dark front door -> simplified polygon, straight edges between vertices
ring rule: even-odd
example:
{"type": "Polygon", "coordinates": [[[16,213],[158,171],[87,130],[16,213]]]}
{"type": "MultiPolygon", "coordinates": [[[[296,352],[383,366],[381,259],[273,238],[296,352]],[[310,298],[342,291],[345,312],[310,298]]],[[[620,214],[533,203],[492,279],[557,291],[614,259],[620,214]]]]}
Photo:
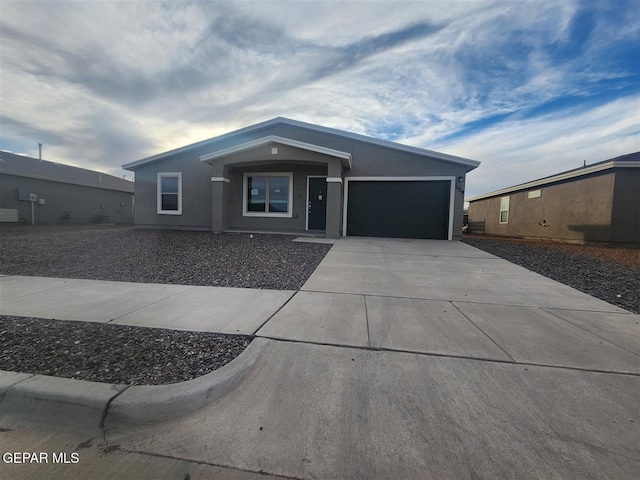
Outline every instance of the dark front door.
{"type": "Polygon", "coordinates": [[[327,186],[326,177],[309,177],[308,208],[308,230],[326,230],[326,206],[327,186]]]}

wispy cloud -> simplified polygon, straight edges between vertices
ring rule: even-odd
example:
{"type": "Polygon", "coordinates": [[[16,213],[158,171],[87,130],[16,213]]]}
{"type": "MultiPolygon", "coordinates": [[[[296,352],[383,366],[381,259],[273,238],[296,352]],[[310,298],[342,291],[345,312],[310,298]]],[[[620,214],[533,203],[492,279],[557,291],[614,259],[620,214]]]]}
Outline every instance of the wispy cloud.
{"type": "Polygon", "coordinates": [[[40,141],[52,159],[120,174],[120,164],[280,115],[483,160],[483,166],[470,177],[469,190],[504,186],[524,174],[553,173],[537,160],[565,147],[585,154],[588,161],[600,160],[638,146],[632,120],[637,113],[639,89],[638,55],[640,6],[631,0],[585,2],[577,0],[560,0],[555,2],[490,0],[441,2],[357,1],[282,2],[144,1],[99,2],[3,0],[0,24],[2,118],[2,146],[34,154],[40,141]],[[608,117],[608,123],[600,123],[596,114],[608,117]]]}
{"type": "Polygon", "coordinates": [[[482,167],[469,174],[466,196],[472,196],[532,180],[580,166],[585,162],[592,163],[639,150],[640,127],[637,110],[629,109],[629,104],[640,106],[637,96],[620,99],[589,110],[573,109],[496,125],[462,138],[435,144],[435,147],[463,157],[472,157],[483,162],[482,167]]]}

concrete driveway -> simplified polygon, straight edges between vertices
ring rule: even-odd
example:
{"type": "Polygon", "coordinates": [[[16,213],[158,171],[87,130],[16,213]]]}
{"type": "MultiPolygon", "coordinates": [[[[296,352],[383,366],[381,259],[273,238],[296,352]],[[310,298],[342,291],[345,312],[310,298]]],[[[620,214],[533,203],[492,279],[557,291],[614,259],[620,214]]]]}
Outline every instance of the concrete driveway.
{"type": "MultiPolygon", "coordinates": [[[[260,354],[235,388],[200,409],[162,423],[134,426],[114,420],[107,411],[99,436],[106,449],[86,448],[76,473],[89,473],[96,479],[134,471],[141,478],[184,478],[186,472],[219,478],[254,478],[258,472],[285,478],[367,479],[482,478],[634,479],[640,477],[640,317],[593,298],[459,242],[340,238],[303,288],[281,307],[257,332],[260,354]]],[[[8,471],[16,479],[27,472],[70,473],[74,466],[31,470],[15,465],[8,471]]],[[[29,448],[28,433],[4,436],[21,448],[29,448]]]]}
{"type": "Polygon", "coordinates": [[[418,240],[345,238],[338,241],[303,287],[257,334],[271,338],[324,344],[361,347],[558,367],[565,367],[623,373],[640,373],[638,316],[460,242],[418,240]]]}
{"type": "Polygon", "coordinates": [[[346,238],[339,240],[301,290],[257,332],[269,345],[240,385],[221,400],[191,415],[162,424],[132,429],[107,426],[108,438],[128,450],[189,459],[254,472],[258,471],[296,478],[635,478],[640,471],[639,429],[640,360],[638,342],[639,317],[461,243],[453,242],[346,238]]]}

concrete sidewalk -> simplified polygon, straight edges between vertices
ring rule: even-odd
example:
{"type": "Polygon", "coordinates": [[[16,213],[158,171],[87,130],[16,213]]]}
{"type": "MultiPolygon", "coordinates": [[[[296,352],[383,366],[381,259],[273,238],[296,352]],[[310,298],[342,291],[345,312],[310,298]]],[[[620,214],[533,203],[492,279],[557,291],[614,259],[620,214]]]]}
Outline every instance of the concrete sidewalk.
{"type": "MultiPolygon", "coordinates": [[[[102,428],[72,432],[65,446],[52,446],[82,453],[79,465],[0,465],[10,478],[62,478],[77,475],[108,479],[113,474],[143,478],[184,478],[186,473],[223,478],[251,478],[263,473],[282,478],[517,478],[634,479],[640,477],[640,317],[459,242],[346,238],[338,240],[300,292],[279,292],[256,306],[265,325],[256,320],[237,329],[258,329],[251,351],[235,359],[239,380],[196,410],[189,407],[186,384],[183,395],[150,390],[109,394],[116,397],[105,404],[102,428]],[[161,421],[146,422],[153,408],[165,409],[161,421]]],[[[93,288],[74,280],[40,291],[15,277],[0,280],[3,296],[0,311],[27,312],[27,297],[57,299],[56,291],[87,292],[93,288]]],[[[141,302],[119,307],[113,297],[98,318],[130,319],[161,301],[193,295],[201,300],[202,322],[212,322],[205,312],[216,309],[189,287],[174,286],[166,299],[150,286],[140,289],[141,302]]],[[[50,430],[27,422],[0,434],[0,445],[7,451],[9,442],[25,451],[38,447],[34,438],[51,438],[50,430]]],[[[82,297],[74,308],[88,308],[86,303],[109,285],[102,285],[92,296],[82,297]]],[[[216,328],[233,331],[235,322],[231,313],[216,328]]],[[[194,394],[206,400],[208,388],[217,388],[214,380],[210,387],[196,388],[194,394]]],[[[60,313],[73,316],[72,309],[60,301],[60,313]]],[[[166,315],[166,325],[180,321],[180,315],[166,315]]]]}
{"type": "Polygon", "coordinates": [[[98,322],[108,322],[126,325],[235,334],[252,334],[292,297],[295,291],[266,290],[222,287],[209,287],[70,279],[16,276],[0,276],[0,314],[43,318],[98,322]]]}

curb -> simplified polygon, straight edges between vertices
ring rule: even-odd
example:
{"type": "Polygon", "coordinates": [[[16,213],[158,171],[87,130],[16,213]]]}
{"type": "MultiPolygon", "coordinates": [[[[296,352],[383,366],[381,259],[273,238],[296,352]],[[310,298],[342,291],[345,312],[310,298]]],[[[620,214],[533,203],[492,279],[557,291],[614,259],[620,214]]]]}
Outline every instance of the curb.
{"type": "Polygon", "coordinates": [[[267,339],[255,338],[248,347],[235,359],[219,369],[196,379],[174,384],[151,386],[132,386],[118,396],[109,404],[104,423],[105,427],[114,428],[121,425],[126,426],[134,426],[161,422],[191,413],[220,398],[233,389],[245,376],[269,343],[267,339]]]}
{"type": "Polygon", "coordinates": [[[127,386],[40,375],[1,371],[0,376],[0,384],[2,388],[0,395],[0,418],[4,425],[10,424],[14,425],[26,422],[33,423],[53,423],[62,427],[99,427],[105,409],[112,398],[127,388],[127,386]]]}
{"type": "Polygon", "coordinates": [[[210,373],[192,380],[168,385],[148,386],[131,386],[120,384],[112,384],[6,371],[0,371],[0,421],[6,426],[29,422],[53,424],[61,426],[98,428],[107,424],[111,427],[140,425],[160,422],[190,413],[223,396],[239,383],[269,343],[267,339],[255,338],[241,354],[229,363],[210,373]]]}

